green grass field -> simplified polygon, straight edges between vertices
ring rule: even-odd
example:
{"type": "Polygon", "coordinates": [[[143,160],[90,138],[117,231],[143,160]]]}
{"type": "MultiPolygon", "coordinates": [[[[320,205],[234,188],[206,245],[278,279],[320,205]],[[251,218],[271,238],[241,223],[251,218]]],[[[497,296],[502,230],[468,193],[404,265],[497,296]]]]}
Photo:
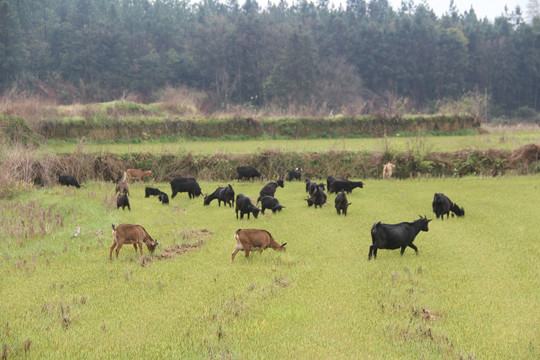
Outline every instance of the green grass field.
{"type": "MultiPolygon", "coordinates": [[[[313,139],[277,140],[268,139],[240,140],[219,140],[166,142],[156,141],[147,141],[136,143],[101,144],[86,140],[82,143],[84,151],[92,153],[146,153],[165,154],[183,152],[191,152],[197,154],[212,154],[216,152],[235,154],[241,154],[272,149],[293,152],[314,152],[334,150],[339,151],[384,151],[388,148],[396,152],[417,149],[419,145],[429,151],[455,151],[465,148],[485,149],[489,148],[512,149],[531,143],[540,143],[540,130],[520,130],[518,131],[495,131],[488,134],[468,135],[404,137],[372,138],[313,139]]],[[[43,152],[52,153],[71,153],[81,144],[65,141],[50,140],[42,149],[43,152]]]]}
{"type": "MultiPolygon", "coordinates": [[[[443,179],[391,181],[367,180],[364,188],[352,191],[348,217],[338,216],[333,206],[334,194],[322,209],[307,208],[304,183],[288,183],[275,194],[286,207],[282,212],[248,220],[236,220],[234,210],[213,204],[203,208],[203,199],[190,200],[182,193],[163,207],[155,197],[144,199],[144,184],[131,185],[131,211],[115,210],[112,183],[86,183],[82,189],[44,188],[2,203],[2,237],[0,243],[0,349],[7,358],[126,358],[162,358],[385,359],[454,358],[497,359],[531,359],[540,357],[540,254],[538,218],[539,176],[521,177],[443,179]],[[465,217],[431,221],[429,232],[421,232],[414,242],[420,250],[417,257],[409,247],[402,258],[398,251],[379,250],[378,259],[367,261],[372,223],[379,221],[390,223],[415,220],[421,214],[432,218],[431,203],[434,192],[443,192],[465,209],[465,217]],[[112,223],[139,223],[161,244],[151,258],[147,250],[142,261],[130,245],[121,249],[119,260],[108,260],[112,223]],[[255,252],[247,260],[241,252],[231,264],[235,230],[239,228],[259,228],[269,230],[278,242],[287,242],[287,252],[255,252]],[[161,258],[172,248],[183,243],[196,243],[200,239],[202,246],[172,258],[161,258]],[[38,237],[27,232],[29,226],[46,229],[47,235],[38,237]],[[52,223],[56,212],[63,214],[63,227],[52,223]],[[81,236],[71,238],[76,227],[81,226],[81,236]],[[44,215],[52,205],[52,218],[44,215]],[[93,233],[103,228],[103,235],[93,233]]],[[[235,191],[255,198],[263,183],[232,182],[235,191]]],[[[204,193],[211,193],[221,183],[200,182],[204,193]]],[[[154,185],[170,193],[167,182],[154,185]]]]}

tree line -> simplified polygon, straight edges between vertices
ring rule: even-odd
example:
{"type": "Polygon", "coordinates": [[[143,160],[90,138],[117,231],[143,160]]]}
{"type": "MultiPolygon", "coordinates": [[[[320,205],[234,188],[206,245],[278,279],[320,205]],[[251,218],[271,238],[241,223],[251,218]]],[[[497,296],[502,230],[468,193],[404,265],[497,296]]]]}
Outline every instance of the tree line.
{"type": "Polygon", "coordinates": [[[435,108],[440,99],[456,99],[469,91],[490,96],[493,113],[508,113],[520,108],[538,109],[540,85],[540,18],[535,13],[527,23],[519,7],[510,12],[506,8],[493,22],[478,18],[473,8],[460,14],[451,1],[448,11],[440,18],[423,2],[403,1],[400,9],[393,9],[386,0],[347,0],[347,4],[336,8],[326,0],[314,2],[302,0],[290,5],[285,0],[262,7],[254,0],[247,0],[241,6],[237,0],[192,2],[179,0],[0,0],[0,92],[15,88],[54,92],[57,98],[66,103],[76,100],[85,102],[114,100],[129,92],[150,96],[166,86],[184,86],[208,93],[211,106],[218,108],[227,104],[240,104],[259,107],[271,104],[279,106],[299,105],[321,107],[338,113],[345,106],[356,104],[358,112],[377,108],[381,99],[404,98],[412,108],[435,108]]]}

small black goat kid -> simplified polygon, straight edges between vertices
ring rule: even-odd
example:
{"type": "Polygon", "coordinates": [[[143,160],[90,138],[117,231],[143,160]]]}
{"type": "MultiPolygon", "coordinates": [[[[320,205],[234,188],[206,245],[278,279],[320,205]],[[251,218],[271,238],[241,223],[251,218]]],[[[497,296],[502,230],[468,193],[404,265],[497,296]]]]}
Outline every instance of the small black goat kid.
{"type": "Polygon", "coordinates": [[[169,203],[169,198],[167,194],[163,192],[161,192],[158,196],[158,200],[164,205],[170,204],[169,203]]]}

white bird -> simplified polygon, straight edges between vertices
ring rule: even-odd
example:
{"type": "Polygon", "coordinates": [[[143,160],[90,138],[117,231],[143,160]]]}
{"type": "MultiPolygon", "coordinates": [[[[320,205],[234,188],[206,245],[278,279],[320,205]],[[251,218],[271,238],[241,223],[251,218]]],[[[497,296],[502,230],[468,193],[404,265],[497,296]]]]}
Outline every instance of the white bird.
{"type": "Polygon", "coordinates": [[[80,235],[81,230],[80,226],[77,226],[77,227],[75,231],[72,236],[72,237],[76,237],[80,235]]]}
{"type": "Polygon", "coordinates": [[[97,230],[97,231],[93,233],[94,235],[98,236],[103,234],[103,229],[101,229],[97,230]]]}

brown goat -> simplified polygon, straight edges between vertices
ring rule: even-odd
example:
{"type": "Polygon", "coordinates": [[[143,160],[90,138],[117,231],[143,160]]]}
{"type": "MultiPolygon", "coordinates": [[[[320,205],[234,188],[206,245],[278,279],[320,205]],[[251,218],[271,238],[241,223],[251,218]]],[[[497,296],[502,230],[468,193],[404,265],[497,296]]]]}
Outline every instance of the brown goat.
{"type": "Polygon", "coordinates": [[[115,194],[119,193],[117,194],[124,195],[122,194],[130,195],[129,190],[129,183],[126,181],[121,180],[117,180],[116,184],[115,193],[115,194]]]}
{"type": "Polygon", "coordinates": [[[133,244],[136,253],[138,247],[142,258],[143,252],[142,245],[144,242],[149,250],[152,254],[159,243],[153,240],[143,227],[139,225],[123,224],[116,226],[112,224],[113,241],[110,250],[110,258],[112,261],[112,252],[116,247],[116,257],[118,260],[118,255],[121,248],[124,244],[133,244]]]}
{"type": "Polygon", "coordinates": [[[151,176],[153,175],[151,170],[132,169],[128,169],[125,171],[128,179],[130,180],[134,178],[136,178],[141,181],[142,181],[144,176],[151,176]]]}
{"type": "Polygon", "coordinates": [[[232,261],[234,261],[235,256],[240,250],[244,251],[247,259],[251,250],[258,250],[262,253],[263,250],[267,248],[272,248],[279,251],[286,251],[285,247],[286,243],[282,244],[277,243],[269,232],[265,230],[251,229],[238,229],[235,234],[236,245],[233,253],[232,254],[232,261]]]}
{"type": "Polygon", "coordinates": [[[390,162],[386,163],[388,164],[383,165],[383,178],[390,180],[392,176],[393,170],[393,168],[396,166],[390,162]]]}

